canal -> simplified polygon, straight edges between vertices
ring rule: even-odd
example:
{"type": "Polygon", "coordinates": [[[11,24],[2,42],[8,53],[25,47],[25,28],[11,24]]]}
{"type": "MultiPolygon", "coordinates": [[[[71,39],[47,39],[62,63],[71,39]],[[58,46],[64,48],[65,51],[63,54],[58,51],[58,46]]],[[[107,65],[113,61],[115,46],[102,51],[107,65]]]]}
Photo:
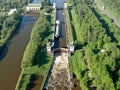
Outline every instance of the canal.
{"type": "Polygon", "coordinates": [[[66,2],[66,0],[51,0],[51,3],[56,3],[57,10],[56,13],[56,20],[59,20],[60,21],[59,32],[59,38],[56,39],[55,37],[54,44],[54,48],[66,48],[67,47],[66,40],[66,35],[65,22],[64,9],[64,2],[66,2]]]}
{"type": "Polygon", "coordinates": [[[50,71],[46,80],[46,82],[44,86],[44,89],[47,90],[71,90],[72,85],[70,79],[69,63],[68,56],[68,49],[66,49],[67,45],[66,44],[66,32],[65,23],[64,8],[63,10],[64,6],[64,2],[66,2],[66,0],[51,0],[51,3],[56,3],[57,10],[56,13],[56,20],[59,20],[60,21],[59,32],[59,37],[56,37],[54,40],[54,49],[53,58],[54,56],[52,67],[51,65],[50,71]]]}
{"type": "MultiPolygon", "coordinates": [[[[33,27],[35,23],[39,17],[40,16],[33,16],[25,15],[22,20],[21,25],[20,25],[18,30],[14,33],[11,39],[7,42],[6,46],[3,51],[1,55],[0,56],[0,90],[14,90],[21,71],[21,63],[24,52],[25,49],[28,43],[30,38],[30,34],[33,27]]],[[[42,0],[34,0],[33,3],[37,3],[41,1],[42,0]]]]}

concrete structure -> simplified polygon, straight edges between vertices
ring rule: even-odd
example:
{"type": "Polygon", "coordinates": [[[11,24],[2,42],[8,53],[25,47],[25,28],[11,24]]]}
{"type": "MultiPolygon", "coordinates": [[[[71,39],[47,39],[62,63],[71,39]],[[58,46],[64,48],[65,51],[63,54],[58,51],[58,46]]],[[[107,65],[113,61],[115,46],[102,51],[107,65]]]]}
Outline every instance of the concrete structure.
{"type": "Polygon", "coordinates": [[[55,33],[55,37],[58,38],[59,36],[59,27],[60,21],[58,20],[56,20],[56,24],[55,33]]]}
{"type": "Polygon", "coordinates": [[[9,13],[8,14],[8,15],[12,15],[13,13],[17,12],[17,9],[11,9],[9,13]]]}
{"type": "Polygon", "coordinates": [[[64,8],[67,8],[67,3],[64,3],[64,8]]]}
{"type": "Polygon", "coordinates": [[[51,51],[51,44],[52,43],[48,42],[46,48],[47,48],[47,52],[50,53],[51,51]]]}
{"type": "Polygon", "coordinates": [[[28,4],[28,6],[26,6],[26,11],[30,12],[31,11],[40,11],[41,7],[42,7],[41,3],[37,4],[36,3],[32,4],[28,4]]]}
{"type": "Polygon", "coordinates": [[[74,45],[72,41],[70,44],[70,47],[69,48],[71,53],[74,53],[74,45]]]}
{"type": "Polygon", "coordinates": [[[56,3],[53,3],[53,8],[56,8],[56,3]]]}

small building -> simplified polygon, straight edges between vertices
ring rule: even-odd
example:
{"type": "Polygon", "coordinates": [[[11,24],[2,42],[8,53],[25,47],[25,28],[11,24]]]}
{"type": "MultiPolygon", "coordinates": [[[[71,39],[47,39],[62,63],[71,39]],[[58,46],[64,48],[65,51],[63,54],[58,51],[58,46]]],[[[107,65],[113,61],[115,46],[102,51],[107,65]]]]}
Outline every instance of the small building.
{"type": "Polygon", "coordinates": [[[17,12],[17,9],[11,9],[8,14],[8,16],[13,14],[13,13],[17,12]]]}
{"type": "Polygon", "coordinates": [[[30,12],[31,11],[40,11],[41,7],[42,7],[41,3],[38,4],[36,3],[32,4],[28,4],[28,6],[26,6],[26,11],[30,12]]]}

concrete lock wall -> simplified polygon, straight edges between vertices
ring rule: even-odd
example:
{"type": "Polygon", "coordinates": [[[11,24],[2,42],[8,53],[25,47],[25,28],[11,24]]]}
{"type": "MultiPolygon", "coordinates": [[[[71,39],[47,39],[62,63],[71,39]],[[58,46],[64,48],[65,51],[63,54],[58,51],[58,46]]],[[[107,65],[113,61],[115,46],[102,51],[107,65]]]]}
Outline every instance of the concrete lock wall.
{"type": "Polygon", "coordinates": [[[67,8],[67,3],[64,3],[64,8],[67,8]]]}

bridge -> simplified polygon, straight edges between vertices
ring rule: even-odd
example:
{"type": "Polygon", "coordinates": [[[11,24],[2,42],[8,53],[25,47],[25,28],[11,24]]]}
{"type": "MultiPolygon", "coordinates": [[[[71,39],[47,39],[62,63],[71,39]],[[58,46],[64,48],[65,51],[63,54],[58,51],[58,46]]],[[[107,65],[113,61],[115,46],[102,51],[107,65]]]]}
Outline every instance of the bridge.
{"type": "Polygon", "coordinates": [[[36,3],[32,4],[28,4],[28,6],[26,6],[26,11],[28,12],[32,11],[36,12],[40,11],[41,7],[42,7],[41,3],[38,4],[36,3]]]}

